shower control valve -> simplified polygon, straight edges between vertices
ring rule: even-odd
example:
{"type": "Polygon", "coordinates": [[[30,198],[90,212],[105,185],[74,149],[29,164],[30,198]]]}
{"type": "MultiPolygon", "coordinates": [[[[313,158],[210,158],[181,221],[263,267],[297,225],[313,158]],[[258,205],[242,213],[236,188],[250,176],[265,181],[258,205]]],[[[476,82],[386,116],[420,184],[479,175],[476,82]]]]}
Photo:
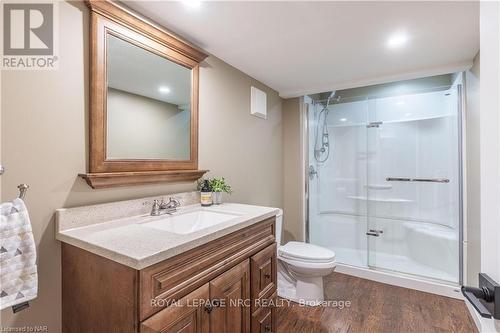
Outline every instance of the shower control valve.
{"type": "Polygon", "coordinates": [[[308,173],[311,180],[312,179],[313,179],[316,174],[317,176],[317,172],[312,164],[311,166],[310,164],[308,173]]]}

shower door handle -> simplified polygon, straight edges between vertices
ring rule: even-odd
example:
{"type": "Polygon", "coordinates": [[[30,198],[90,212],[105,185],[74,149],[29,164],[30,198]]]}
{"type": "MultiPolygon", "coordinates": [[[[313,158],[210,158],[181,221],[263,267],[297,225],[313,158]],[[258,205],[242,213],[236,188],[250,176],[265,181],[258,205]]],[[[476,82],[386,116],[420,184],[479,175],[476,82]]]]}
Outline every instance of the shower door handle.
{"type": "Polygon", "coordinates": [[[376,122],[371,122],[367,125],[365,126],[368,128],[379,128],[381,124],[382,126],[383,122],[379,121],[376,122]]]}
{"type": "Polygon", "coordinates": [[[369,232],[366,233],[366,235],[371,236],[379,237],[383,232],[383,230],[370,229],[369,232]]]}

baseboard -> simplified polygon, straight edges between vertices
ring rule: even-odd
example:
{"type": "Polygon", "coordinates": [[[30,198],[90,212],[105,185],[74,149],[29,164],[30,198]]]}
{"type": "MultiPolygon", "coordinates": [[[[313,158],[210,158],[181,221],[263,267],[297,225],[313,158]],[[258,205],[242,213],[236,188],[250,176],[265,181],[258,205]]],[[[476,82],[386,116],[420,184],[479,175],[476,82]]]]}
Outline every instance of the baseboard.
{"type": "Polygon", "coordinates": [[[457,299],[464,300],[458,285],[455,286],[437,282],[420,279],[406,275],[390,273],[364,268],[357,267],[341,264],[337,264],[335,271],[341,273],[359,277],[370,280],[397,286],[421,291],[457,299]]]}

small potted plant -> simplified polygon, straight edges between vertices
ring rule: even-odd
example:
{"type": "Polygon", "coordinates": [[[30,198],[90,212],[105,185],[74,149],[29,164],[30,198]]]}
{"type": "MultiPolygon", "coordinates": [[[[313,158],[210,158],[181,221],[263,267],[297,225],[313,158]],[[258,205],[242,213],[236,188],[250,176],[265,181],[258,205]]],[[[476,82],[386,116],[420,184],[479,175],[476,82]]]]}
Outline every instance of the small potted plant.
{"type": "Polygon", "coordinates": [[[222,194],[225,193],[231,194],[232,192],[230,185],[228,185],[224,178],[211,178],[209,182],[212,192],[213,204],[217,205],[222,203],[222,194]]]}

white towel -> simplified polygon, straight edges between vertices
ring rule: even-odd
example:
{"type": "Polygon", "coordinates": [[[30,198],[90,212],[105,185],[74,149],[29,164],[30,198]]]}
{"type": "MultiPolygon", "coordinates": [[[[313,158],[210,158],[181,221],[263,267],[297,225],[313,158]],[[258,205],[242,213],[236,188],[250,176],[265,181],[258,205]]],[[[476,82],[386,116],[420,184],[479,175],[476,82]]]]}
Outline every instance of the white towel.
{"type": "Polygon", "coordinates": [[[18,198],[10,202],[0,204],[0,309],[2,309],[22,303],[33,299],[37,297],[38,284],[36,260],[36,249],[30,221],[26,206],[22,200],[18,198]]]}

